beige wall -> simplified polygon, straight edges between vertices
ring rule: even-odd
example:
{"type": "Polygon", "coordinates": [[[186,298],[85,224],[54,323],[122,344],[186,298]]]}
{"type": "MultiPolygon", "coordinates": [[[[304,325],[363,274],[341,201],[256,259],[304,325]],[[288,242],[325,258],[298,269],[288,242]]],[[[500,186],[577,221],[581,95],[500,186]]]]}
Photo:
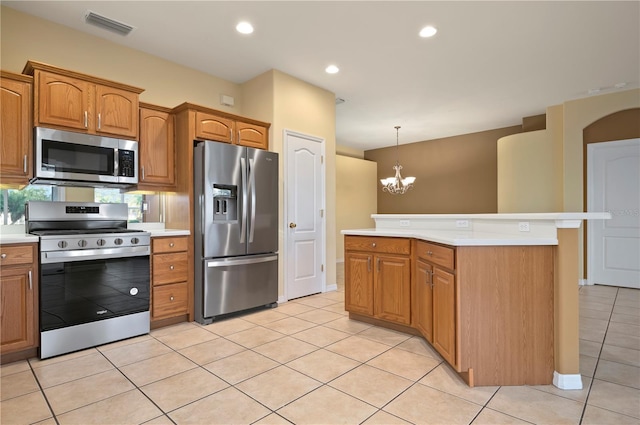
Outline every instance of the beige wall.
{"type": "Polygon", "coordinates": [[[362,159],[364,158],[364,151],[362,150],[351,148],[346,146],[338,145],[336,147],[336,154],[339,155],[345,156],[362,159]]]}
{"type": "Polygon", "coordinates": [[[554,210],[555,192],[554,151],[553,140],[546,129],[507,136],[498,140],[497,149],[497,157],[498,175],[497,179],[498,207],[498,213],[535,212],[548,212],[554,210]]]}
{"type": "MultiPolygon", "coordinates": [[[[497,211],[497,140],[502,137],[521,132],[522,126],[513,126],[504,128],[440,139],[401,145],[399,149],[399,162],[403,166],[402,173],[403,177],[412,176],[416,177],[414,189],[401,196],[380,192],[378,196],[378,213],[492,213],[497,211]]],[[[376,161],[378,165],[378,179],[392,176],[394,172],[392,168],[396,160],[396,147],[385,148],[365,151],[365,159],[376,161]]]]}
{"type": "Polygon", "coordinates": [[[0,20],[0,66],[3,70],[21,73],[27,60],[33,60],[146,89],[140,96],[141,101],[168,107],[174,107],[186,101],[228,112],[243,115],[241,90],[239,85],[162,59],[97,37],[78,32],[67,27],[31,16],[6,7],[1,7],[0,20]],[[235,107],[229,108],[220,104],[220,93],[235,97],[235,107]]]}
{"type": "MultiPolygon", "coordinates": [[[[284,177],[284,130],[290,130],[325,139],[325,169],[326,251],[326,284],[331,285],[336,284],[336,197],[335,190],[336,166],[334,153],[336,149],[335,138],[335,95],[328,91],[299,80],[277,70],[271,70],[241,85],[245,100],[245,112],[258,119],[273,123],[270,129],[270,149],[280,153],[280,207],[279,252],[284,253],[284,207],[285,200],[284,177]]],[[[285,260],[279,263],[281,280],[279,291],[280,295],[284,295],[284,272],[285,260]]]]}
{"type": "Polygon", "coordinates": [[[347,156],[336,155],[336,248],[338,261],[344,261],[344,238],[340,231],[347,229],[375,228],[375,223],[371,216],[377,212],[377,197],[378,193],[377,166],[375,162],[360,159],[347,156]]]}

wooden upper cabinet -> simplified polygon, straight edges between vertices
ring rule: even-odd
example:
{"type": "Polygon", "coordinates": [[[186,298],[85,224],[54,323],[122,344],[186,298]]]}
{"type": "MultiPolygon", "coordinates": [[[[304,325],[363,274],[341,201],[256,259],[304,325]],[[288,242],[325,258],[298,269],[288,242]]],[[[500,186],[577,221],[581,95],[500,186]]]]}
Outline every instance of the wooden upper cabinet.
{"type": "Polygon", "coordinates": [[[28,61],[23,72],[34,76],[34,125],[88,133],[138,140],[138,117],[139,95],[143,90],[138,88],[36,62],[28,61]]]}
{"type": "Polygon", "coordinates": [[[196,137],[201,139],[217,141],[221,142],[232,143],[233,134],[234,120],[199,111],[196,114],[196,137]]]}
{"type": "Polygon", "coordinates": [[[106,133],[136,139],[138,138],[138,113],[139,107],[138,94],[115,88],[97,85],[95,88],[96,92],[96,132],[101,133],[106,133]]]}
{"type": "Polygon", "coordinates": [[[32,77],[10,73],[3,71],[0,76],[0,120],[1,124],[0,129],[0,180],[4,184],[26,185],[32,176],[32,117],[31,113],[32,107],[32,77]]]}
{"type": "Polygon", "coordinates": [[[261,126],[243,122],[237,120],[235,124],[237,137],[233,143],[243,146],[267,150],[268,148],[268,128],[261,126]]]}
{"type": "Polygon", "coordinates": [[[140,155],[140,167],[138,189],[143,189],[147,187],[154,189],[161,187],[167,189],[175,188],[176,181],[175,176],[175,154],[174,117],[167,108],[155,107],[153,105],[141,104],[139,121],[140,125],[139,143],[140,155]]]}
{"type": "Polygon", "coordinates": [[[93,87],[90,83],[74,78],[57,75],[46,72],[37,71],[35,75],[36,86],[34,126],[59,126],[71,129],[84,131],[88,130],[91,109],[90,105],[93,87]]]}

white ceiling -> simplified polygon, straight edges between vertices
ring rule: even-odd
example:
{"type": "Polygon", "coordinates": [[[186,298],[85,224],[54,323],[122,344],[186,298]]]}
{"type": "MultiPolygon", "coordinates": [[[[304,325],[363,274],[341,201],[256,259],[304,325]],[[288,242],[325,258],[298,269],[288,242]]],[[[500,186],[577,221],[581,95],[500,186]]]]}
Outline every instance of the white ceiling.
{"type": "Polygon", "coordinates": [[[640,78],[640,1],[613,2],[553,1],[442,2],[430,1],[253,1],[2,1],[3,5],[173,61],[240,84],[270,69],[276,69],[335,93],[347,102],[336,106],[337,144],[363,150],[396,144],[395,125],[400,125],[400,143],[414,142],[520,124],[522,117],[544,113],[546,107],[590,95],[587,91],[598,88],[601,94],[638,87],[640,78]],[[87,9],[137,28],[129,36],[123,37],[83,23],[87,9]],[[250,20],[256,31],[248,36],[236,33],[235,26],[241,20],[250,20]],[[421,40],[417,32],[428,23],[439,28],[436,37],[421,40]],[[325,74],[324,68],[334,62],[342,71],[334,75],[325,74]],[[620,83],[627,84],[621,89],[614,86],[620,83]]]}

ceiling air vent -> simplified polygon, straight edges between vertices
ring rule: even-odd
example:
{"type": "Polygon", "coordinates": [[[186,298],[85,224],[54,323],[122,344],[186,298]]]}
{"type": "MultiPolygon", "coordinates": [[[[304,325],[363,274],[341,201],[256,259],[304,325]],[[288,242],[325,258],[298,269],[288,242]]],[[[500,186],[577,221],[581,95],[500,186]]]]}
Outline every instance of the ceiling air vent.
{"type": "Polygon", "coordinates": [[[85,15],[85,22],[110,31],[124,36],[128,35],[135,28],[131,26],[100,15],[96,13],[91,11],[87,11],[85,15]]]}

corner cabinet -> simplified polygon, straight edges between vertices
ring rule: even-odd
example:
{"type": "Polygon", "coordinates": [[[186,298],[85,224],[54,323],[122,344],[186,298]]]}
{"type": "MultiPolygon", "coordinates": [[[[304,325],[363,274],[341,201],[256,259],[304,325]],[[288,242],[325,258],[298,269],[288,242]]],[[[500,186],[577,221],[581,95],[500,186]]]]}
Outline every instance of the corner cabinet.
{"type": "Polygon", "coordinates": [[[33,173],[32,166],[32,83],[33,79],[29,76],[2,71],[0,75],[0,120],[1,124],[0,129],[0,182],[4,185],[11,185],[22,186],[27,185],[33,173]]]}
{"type": "Polygon", "coordinates": [[[38,264],[37,243],[5,245],[0,246],[0,353],[4,360],[7,355],[25,350],[37,348],[38,344],[38,264]]]}
{"type": "Polygon", "coordinates": [[[139,114],[140,131],[139,133],[140,165],[138,189],[163,190],[171,191],[175,189],[176,182],[175,175],[175,151],[174,116],[170,113],[170,109],[148,104],[141,103],[139,114]]]}
{"type": "Polygon", "coordinates": [[[139,94],[144,90],[138,88],[107,80],[102,79],[36,62],[28,61],[23,72],[34,76],[34,125],[89,133],[138,140],[138,112],[139,94]]]}
{"type": "Polygon", "coordinates": [[[351,236],[345,236],[345,307],[347,311],[371,316],[375,318],[404,325],[411,325],[411,298],[410,291],[411,283],[410,240],[402,238],[391,238],[351,236]]]}
{"type": "Polygon", "coordinates": [[[188,300],[189,296],[188,285],[188,271],[189,267],[188,248],[188,238],[184,236],[177,237],[152,237],[152,254],[151,267],[152,283],[151,318],[152,322],[163,319],[180,318],[188,314],[188,300]]]}

